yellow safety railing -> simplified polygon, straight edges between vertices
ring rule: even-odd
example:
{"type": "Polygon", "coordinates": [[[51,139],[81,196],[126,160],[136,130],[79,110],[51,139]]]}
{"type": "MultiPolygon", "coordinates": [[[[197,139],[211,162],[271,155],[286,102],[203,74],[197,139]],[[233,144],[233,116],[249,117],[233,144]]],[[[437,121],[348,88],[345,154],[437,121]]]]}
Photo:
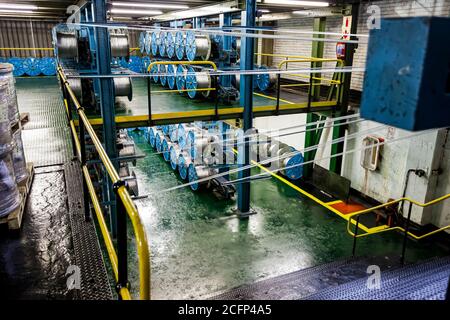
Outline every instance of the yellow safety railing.
{"type": "Polygon", "coordinates": [[[147,69],[148,72],[150,72],[152,67],[156,65],[209,65],[215,70],[213,71],[217,71],[217,66],[214,62],[205,60],[207,61],[155,61],[150,63],[147,69]]]}
{"type": "MultiPolygon", "coordinates": [[[[348,215],[349,218],[347,224],[347,232],[352,236],[356,238],[363,237],[371,235],[395,230],[399,230],[403,232],[407,231],[403,227],[398,226],[382,229],[372,231],[370,230],[366,230],[365,233],[360,234],[356,234],[351,230],[350,223],[356,224],[355,223],[353,218],[372,212],[375,210],[380,209],[402,202],[409,202],[411,206],[412,204],[416,205],[420,207],[428,207],[432,205],[436,204],[450,198],[450,193],[443,196],[433,200],[426,203],[421,203],[411,199],[405,197],[395,200],[373,207],[355,212],[348,215]]],[[[419,240],[448,229],[450,229],[450,225],[449,225],[419,236],[408,231],[407,234],[413,238],[419,240]]]]}
{"type": "MultiPolygon", "coordinates": [[[[132,200],[125,186],[121,185],[117,190],[117,194],[122,202],[123,206],[129,217],[132,223],[136,241],[139,263],[140,287],[140,299],[146,300],[150,298],[150,253],[146,233],[137,209],[132,200]]],[[[58,67],[58,73],[70,97],[76,108],[80,119],[83,123],[102,162],[113,184],[119,182],[120,178],[113,164],[109,158],[94,130],[70,86],[60,67],[58,67]]],[[[100,203],[97,197],[86,164],[82,169],[100,228],[105,243],[116,280],[118,279],[118,261],[114,246],[106,225],[100,203]]],[[[73,120],[70,125],[78,154],[81,158],[80,142],[78,141],[77,134],[73,120]]],[[[119,292],[123,300],[131,299],[131,295],[128,288],[122,287],[119,292]]],[[[66,110],[69,111],[67,102],[65,100],[66,110]]]]}

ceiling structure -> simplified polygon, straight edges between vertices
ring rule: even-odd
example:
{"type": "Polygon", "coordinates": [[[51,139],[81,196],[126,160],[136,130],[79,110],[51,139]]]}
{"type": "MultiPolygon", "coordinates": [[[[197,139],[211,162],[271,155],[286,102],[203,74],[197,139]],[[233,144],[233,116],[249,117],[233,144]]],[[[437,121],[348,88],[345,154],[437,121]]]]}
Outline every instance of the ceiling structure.
{"type": "MultiPolygon", "coordinates": [[[[158,16],[164,16],[169,13],[176,12],[188,11],[195,8],[221,4],[221,1],[209,0],[112,0],[107,0],[112,11],[111,14],[114,18],[121,19],[140,19],[158,16]],[[156,5],[156,7],[151,7],[151,5],[156,5]],[[148,11],[149,15],[145,15],[148,11]]],[[[53,19],[63,19],[68,16],[67,7],[82,3],[86,0],[19,0],[12,3],[11,0],[0,0],[0,18],[30,18],[53,19]],[[14,8],[18,6],[23,8],[14,8]]],[[[311,9],[310,5],[304,7],[297,5],[292,5],[296,1],[276,0],[257,0],[259,10],[266,14],[271,13],[290,12],[294,10],[311,9]],[[276,2],[282,2],[281,4],[276,2]]],[[[332,6],[336,3],[345,1],[333,0],[311,0],[308,2],[327,2],[332,6]]]]}

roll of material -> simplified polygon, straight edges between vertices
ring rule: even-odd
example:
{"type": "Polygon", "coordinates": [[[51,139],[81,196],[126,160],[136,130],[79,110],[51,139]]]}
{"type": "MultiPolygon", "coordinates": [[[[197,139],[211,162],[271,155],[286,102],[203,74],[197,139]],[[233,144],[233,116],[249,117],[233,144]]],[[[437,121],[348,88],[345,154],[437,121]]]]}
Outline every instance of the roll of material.
{"type": "Polygon", "coordinates": [[[155,136],[155,144],[157,152],[162,152],[162,147],[164,136],[163,132],[162,131],[158,131],[155,136]]]}
{"type": "Polygon", "coordinates": [[[183,60],[185,56],[185,42],[186,36],[184,32],[180,31],[177,31],[175,37],[175,48],[176,58],[179,60],[183,60]]]}
{"type": "Polygon", "coordinates": [[[130,53],[128,35],[119,33],[110,33],[111,58],[112,57],[123,57],[128,58],[130,53]]]}
{"type": "Polygon", "coordinates": [[[155,142],[155,136],[157,131],[156,127],[150,127],[149,130],[149,144],[152,145],[150,146],[154,148],[156,147],[155,142]]]}
{"type": "Polygon", "coordinates": [[[176,144],[172,144],[169,149],[170,157],[170,163],[173,170],[177,170],[179,157],[181,153],[181,148],[176,144]]]}
{"type": "Polygon", "coordinates": [[[37,76],[42,73],[41,72],[39,61],[40,60],[32,57],[28,57],[30,58],[26,58],[23,62],[23,67],[25,71],[25,74],[31,76],[37,76]]]}
{"type": "Polygon", "coordinates": [[[160,36],[160,32],[158,31],[156,31],[152,33],[151,38],[151,49],[152,55],[156,57],[159,51],[160,36]]]}
{"type": "Polygon", "coordinates": [[[12,152],[13,164],[15,177],[17,183],[21,183],[27,179],[29,175],[27,169],[25,156],[22,139],[21,128],[13,134],[14,148],[12,152]]]}
{"type": "Polygon", "coordinates": [[[170,59],[174,58],[176,56],[175,51],[175,38],[176,34],[173,32],[168,32],[166,33],[165,42],[165,46],[167,57],[170,59]]]}
{"type": "Polygon", "coordinates": [[[81,78],[68,78],[67,81],[69,86],[73,92],[75,96],[80,103],[83,103],[82,99],[83,97],[82,83],[81,78]]]}
{"type": "Polygon", "coordinates": [[[180,93],[184,94],[184,90],[186,89],[186,82],[187,70],[186,66],[182,65],[178,65],[177,67],[176,74],[176,83],[177,89],[180,93]]]}
{"type": "Polygon", "coordinates": [[[191,163],[188,168],[188,177],[190,184],[191,190],[195,191],[199,190],[201,186],[207,183],[208,182],[198,182],[198,180],[206,178],[216,173],[217,173],[217,171],[208,167],[204,166],[197,166],[193,164],[195,163],[191,163]]]}
{"type": "Polygon", "coordinates": [[[75,33],[61,32],[56,32],[56,50],[58,58],[63,59],[73,59],[78,60],[78,41],[77,37],[75,33]]]}
{"type": "Polygon", "coordinates": [[[176,74],[175,70],[176,66],[175,66],[171,64],[167,65],[167,74],[168,72],[167,80],[167,84],[169,88],[169,89],[173,90],[175,88],[176,82],[176,74]]]}
{"type": "Polygon", "coordinates": [[[162,149],[161,151],[163,155],[164,160],[168,162],[170,161],[170,147],[173,146],[173,143],[171,142],[164,136],[162,139],[162,149]]]}
{"type": "Polygon", "coordinates": [[[18,108],[17,97],[15,87],[15,82],[13,72],[13,65],[8,63],[2,63],[0,66],[0,122],[6,122],[13,123],[19,121],[19,113],[18,108]]]}
{"type": "Polygon", "coordinates": [[[151,67],[150,74],[152,74],[152,76],[151,77],[154,82],[154,83],[158,83],[160,79],[158,74],[159,72],[159,65],[156,65],[156,64],[151,67]]]}
{"type": "Polygon", "coordinates": [[[159,39],[158,46],[159,55],[162,57],[166,57],[167,56],[166,45],[166,41],[167,33],[163,31],[161,31],[159,35],[159,39]]]}
{"type": "Polygon", "coordinates": [[[141,54],[144,54],[146,51],[146,32],[141,32],[139,36],[139,49],[141,54]]]}
{"type": "Polygon", "coordinates": [[[0,217],[6,216],[19,207],[20,203],[20,196],[15,177],[12,156],[12,152],[7,152],[0,155],[0,217]]]}
{"type": "Polygon", "coordinates": [[[210,96],[210,91],[204,90],[206,91],[195,91],[201,89],[210,89],[212,84],[210,74],[204,69],[200,69],[203,71],[196,72],[194,68],[190,67],[189,66],[186,78],[186,88],[191,91],[188,91],[188,96],[193,99],[200,96],[206,98],[210,96]]]}
{"type": "Polygon", "coordinates": [[[129,77],[119,77],[121,78],[115,77],[117,78],[113,78],[114,85],[114,89],[115,97],[121,97],[123,96],[128,97],[128,101],[132,101],[133,94],[132,87],[132,79],[129,77]]]}
{"type": "Polygon", "coordinates": [[[183,180],[187,180],[188,176],[188,169],[190,164],[192,163],[191,158],[188,152],[184,151],[182,151],[179,156],[178,161],[178,171],[180,176],[183,180]]]}
{"type": "MultiPolygon", "coordinates": [[[[260,91],[266,91],[274,87],[277,81],[277,76],[274,74],[265,73],[263,74],[257,74],[256,77],[256,84],[260,91]]],[[[260,66],[259,69],[262,70],[268,70],[268,66],[260,66]]]]}
{"type": "Polygon", "coordinates": [[[148,31],[145,34],[145,52],[147,55],[151,55],[152,53],[152,32],[148,31]]]}
{"type": "Polygon", "coordinates": [[[167,65],[161,64],[159,66],[159,76],[160,82],[162,86],[166,86],[167,84],[167,73],[168,69],[167,65]]]}
{"type": "Polygon", "coordinates": [[[211,41],[208,35],[197,35],[192,31],[188,31],[186,34],[186,38],[185,45],[186,55],[189,61],[200,60],[208,60],[211,54],[211,41]]]}
{"type": "Polygon", "coordinates": [[[139,196],[139,192],[137,180],[136,176],[134,172],[130,170],[128,163],[122,163],[120,164],[119,173],[119,177],[126,182],[126,184],[128,191],[130,191],[131,195],[135,196],[139,196]]]}

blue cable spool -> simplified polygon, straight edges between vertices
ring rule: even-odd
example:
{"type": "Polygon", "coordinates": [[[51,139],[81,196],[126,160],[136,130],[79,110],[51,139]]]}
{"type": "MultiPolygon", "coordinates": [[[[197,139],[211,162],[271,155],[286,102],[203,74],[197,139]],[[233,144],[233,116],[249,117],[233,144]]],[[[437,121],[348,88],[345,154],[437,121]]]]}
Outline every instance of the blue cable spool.
{"type": "MultiPolygon", "coordinates": [[[[292,180],[296,180],[300,179],[303,175],[303,165],[300,165],[304,162],[304,158],[303,155],[299,153],[291,157],[287,158],[283,160],[283,164],[286,169],[282,170],[283,175],[287,177],[292,180]]],[[[295,152],[295,149],[291,150],[295,152]]]]}
{"type": "Polygon", "coordinates": [[[175,57],[175,37],[174,33],[170,32],[167,32],[166,35],[165,41],[166,53],[168,58],[171,59],[175,57]]]}
{"type": "Polygon", "coordinates": [[[197,52],[197,48],[195,40],[195,33],[192,31],[188,31],[186,34],[185,44],[185,48],[186,56],[187,57],[189,61],[194,61],[196,57],[197,52]]]}
{"type": "Polygon", "coordinates": [[[187,93],[190,98],[193,99],[196,97],[197,93],[197,91],[196,90],[198,85],[197,78],[195,70],[191,67],[189,67],[187,72],[186,79],[186,88],[192,91],[188,91],[187,93]]]}
{"type": "Polygon", "coordinates": [[[157,83],[159,82],[159,77],[158,75],[159,71],[159,67],[158,65],[154,65],[151,67],[150,74],[152,74],[152,76],[151,77],[154,82],[157,83]]]}
{"type": "MultiPolygon", "coordinates": [[[[266,91],[271,88],[272,88],[275,83],[275,79],[272,75],[268,73],[263,73],[265,74],[257,74],[256,79],[256,84],[260,91],[266,91]]],[[[261,66],[260,65],[259,70],[268,70],[267,66],[261,66]]]]}
{"type": "Polygon", "coordinates": [[[142,69],[141,60],[142,59],[138,56],[130,56],[129,60],[128,67],[131,71],[138,73],[140,73],[142,69]]]}
{"type": "Polygon", "coordinates": [[[158,32],[153,32],[151,36],[151,49],[152,55],[156,57],[158,53],[159,49],[160,33],[158,32]]]}
{"type": "Polygon", "coordinates": [[[177,128],[174,126],[176,128],[172,128],[172,130],[170,132],[170,138],[172,142],[178,142],[179,138],[177,137],[179,137],[177,128]]]}
{"type": "Polygon", "coordinates": [[[164,160],[168,162],[170,161],[170,147],[172,144],[169,145],[168,139],[164,137],[163,136],[162,147],[162,152],[164,160]]]}
{"type": "Polygon", "coordinates": [[[186,180],[188,176],[188,167],[190,163],[190,159],[187,153],[181,152],[178,158],[178,170],[180,177],[184,180],[186,180]]]}
{"type": "Polygon", "coordinates": [[[143,136],[145,141],[149,143],[150,139],[150,132],[149,134],[150,127],[146,128],[143,128],[143,136]]]}
{"type": "Polygon", "coordinates": [[[177,133],[178,137],[184,137],[186,135],[186,131],[185,128],[186,124],[182,124],[182,123],[178,125],[177,129],[177,133]]]}
{"type": "Polygon", "coordinates": [[[165,134],[163,135],[168,135],[169,133],[169,125],[163,125],[162,128],[162,132],[165,134]]]}
{"type": "Polygon", "coordinates": [[[13,75],[16,76],[23,76],[25,73],[25,71],[23,67],[23,59],[14,57],[9,59],[8,62],[14,66],[13,75]]]}
{"type": "Polygon", "coordinates": [[[167,79],[167,83],[170,90],[171,88],[171,90],[175,88],[176,80],[176,74],[174,65],[170,64],[167,67],[167,72],[168,74],[167,79]]]}
{"type": "Polygon", "coordinates": [[[35,58],[30,57],[23,60],[23,66],[25,73],[26,74],[30,76],[38,76],[41,72],[40,68],[39,67],[39,60],[35,58]]]}
{"type": "Polygon", "coordinates": [[[173,143],[170,147],[169,154],[170,152],[170,163],[173,170],[177,170],[178,164],[178,160],[180,153],[180,149],[174,144],[173,143]]]}
{"type": "Polygon", "coordinates": [[[54,58],[50,57],[43,57],[45,58],[41,58],[39,62],[39,67],[42,73],[43,74],[47,76],[52,76],[56,74],[56,62],[54,58]]]}
{"type": "Polygon", "coordinates": [[[186,136],[178,136],[178,143],[180,147],[180,148],[185,149],[186,145],[187,145],[187,141],[186,136]]]}
{"type": "Polygon", "coordinates": [[[139,45],[140,53],[142,54],[146,52],[146,32],[141,32],[139,36],[139,45]]]}
{"type": "Polygon", "coordinates": [[[175,50],[176,56],[178,60],[183,60],[185,55],[185,36],[183,32],[182,31],[178,31],[175,36],[175,50]]]}
{"type": "Polygon", "coordinates": [[[157,152],[161,152],[162,150],[162,142],[164,141],[162,141],[164,137],[163,136],[161,133],[162,132],[157,132],[155,136],[155,143],[157,152]]]}
{"type": "Polygon", "coordinates": [[[186,67],[182,65],[178,65],[176,72],[176,83],[179,93],[183,94],[185,89],[186,89],[186,77],[187,71],[186,67]]]}
{"type": "Polygon", "coordinates": [[[148,139],[151,146],[151,147],[155,148],[156,147],[155,142],[156,144],[155,134],[156,136],[156,128],[152,127],[150,127],[149,130],[149,139],[148,139]]]}
{"type": "Polygon", "coordinates": [[[141,72],[144,73],[148,73],[148,68],[151,62],[151,61],[150,57],[146,56],[145,56],[141,58],[141,72]]]}
{"type": "Polygon", "coordinates": [[[147,55],[151,55],[152,53],[152,45],[153,33],[149,32],[146,32],[145,39],[145,51],[147,55]]]}
{"type": "Polygon", "coordinates": [[[193,191],[197,191],[199,188],[199,182],[193,182],[198,180],[197,172],[193,163],[191,163],[188,168],[188,179],[190,183],[193,183],[189,185],[193,191]]]}
{"type": "Polygon", "coordinates": [[[161,64],[160,66],[159,64],[160,81],[160,82],[162,86],[166,86],[167,82],[167,76],[164,74],[167,74],[167,65],[165,65],[161,64]]]}
{"type": "Polygon", "coordinates": [[[159,54],[161,57],[165,57],[167,55],[166,46],[166,41],[167,33],[162,31],[161,30],[159,37],[159,46],[158,51],[159,49],[159,54]]]}

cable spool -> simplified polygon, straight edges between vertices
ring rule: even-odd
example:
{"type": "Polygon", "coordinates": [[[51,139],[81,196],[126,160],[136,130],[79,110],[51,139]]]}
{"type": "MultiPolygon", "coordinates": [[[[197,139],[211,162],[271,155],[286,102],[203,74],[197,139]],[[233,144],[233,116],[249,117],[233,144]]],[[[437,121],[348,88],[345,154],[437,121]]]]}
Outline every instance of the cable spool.
{"type": "Polygon", "coordinates": [[[75,33],[61,32],[56,32],[56,53],[59,59],[73,59],[78,60],[78,41],[77,37],[75,33]]]}
{"type": "Polygon", "coordinates": [[[181,153],[181,148],[176,144],[172,144],[170,147],[169,151],[170,155],[170,163],[173,170],[177,170],[178,164],[178,160],[181,153]]]}
{"type": "Polygon", "coordinates": [[[23,62],[23,67],[25,71],[25,75],[26,74],[30,76],[38,76],[41,72],[39,66],[39,60],[35,58],[29,57],[31,58],[26,58],[23,62]]]}
{"type": "Polygon", "coordinates": [[[138,56],[130,56],[129,59],[128,63],[127,68],[136,73],[140,73],[142,70],[142,61],[140,57],[138,56]]]}
{"type": "Polygon", "coordinates": [[[154,65],[151,67],[150,74],[152,74],[152,76],[151,77],[154,82],[154,83],[158,83],[159,81],[159,74],[158,76],[159,70],[159,65],[154,65]]]}
{"type": "Polygon", "coordinates": [[[27,169],[24,151],[21,132],[21,129],[19,129],[13,134],[14,148],[12,154],[13,164],[16,183],[20,184],[27,179],[29,175],[27,169]]]}
{"type": "Polygon", "coordinates": [[[128,101],[132,101],[133,94],[132,87],[132,79],[129,77],[117,77],[113,78],[114,87],[114,91],[115,97],[120,97],[124,96],[128,97],[128,101]]]}
{"type": "Polygon", "coordinates": [[[188,152],[184,151],[183,151],[179,154],[178,163],[178,170],[180,177],[184,180],[186,180],[188,176],[188,168],[189,166],[192,162],[188,152]]]}
{"type": "Polygon", "coordinates": [[[170,64],[168,65],[167,66],[167,72],[168,74],[167,79],[167,83],[170,90],[174,89],[176,84],[176,74],[174,65],[170,64]]]}
{"type": "Polygon", "coordinates": [[[211,41],[208,35],[197,35],[192,31],[188,31],[186,34],[186,39],[185,44],[186,55],[189,61],[202,60],[208,60],[211,54],[211,41]]]}
{"type": "Polygon", "coordinates": [[[186,84],[187,68],[183,65],[178,65],[176,72],[176,83],[178,91],[182,94],[185,92],[183,91],[181,91],[186,89],[186,84]]]}
{"type": "Polygon", "coordinates": [[[167,33],[163,31],[161,31],[159,35],[159,40],[158,44],[159,46],[158,51],[159,49],[159,54],[161,57],[165,57],[167,56],[166,45],[166,41],[167,33]]]}
{"type": "Polygon", "coordinates": [[[75,95],[77,99],[80,103],[83,103],[83,92],[81,78],[68,78],[67,80],[68,84],[75,95]]]}
{"type": "Polygon", "coordinates": [[[151,61],[150,57],[146,56],[145,56],[141,58],[141,72],[144,73],[148,73],[148,68],[151,62],[151,61]]]}
{"type": "MultiPolygon", "coordinates": [[[[270,89],[275,85],[277,80],[277,76],[274,74],[265,73],[263,74],[257,74],[256,77],[256,84],[260,91],[266,91],[270,89]]],[[[262,70],[268,70],[268,66],[260,66],[259,69],[262,70]]]]}
{"type": "MultiPolygon", "coordinates": [[[[296,180],[300,179],[303,175],[303,166],[301,165],[304,161],[303,155],[299,153],[295,155],[284,159],[283,159],[282,163],[282,167],[288,169],[284,169],[280,172],[287,177],[292,180],[296,180]]],[[[295,149],[291,150],[295,152],[295,149]]]]}
{"type": "Polygon", "coordinates": [[[192,125],[188,124],[179,124],[177,128],[178,133],[177,134],[179,138],[181,137],[185,137],[185,142],[187,142],[187,136],[188,132],[192,131],[196,129],[197,128],[192,125]]]}
{"type": "Polygon", "coordinates": [[[25,71],[23,67],[23,60],[25,59],[13,57],[15,58],[10,58],[8,61],[9,64],[13,65],[13,75],[17,77],[22,76],[25,74],[25,71]]]}
{"type": "Polygon", "coordinates": [[[176,127],[172,129],[170,133],[170,138],[172,142],[178,142],[179,138],[179,132],[177,128],[176,127]]]}
{"type": "Polygon", "coordinates": [[[200,137],[196,137],[195,141],[190,146],[190,154],[192,159],[199,159],[198,156],[202,156],[203,155],[203,151],[205,148],[207,146],[212,142],[211,137],[207,136],[204,136],[200,137]]]}
{"type": "Polygon", "coordinates": [[[162,131],[164,134],[165,135],[169,135],[169,125],[163,125],[162,127],[162,131]]]}
{"type": "Polygon", "coordinates": [[[162,86],[166,86],[167,82],[167,75],[166,75],[168,70],[167,69],[167,65],[161,64],[159,65],[160,81],[160,82],[162,86]]]}
{"type": "Polygon", "coordinates": [[[162,145],[164,137],[163,133],[160,131],[158,131],[155,136],[155,144],[157,152],[161,152],[162,150],[162,145]]]}
{"type": "Polygon", "coordinates": [[[168,58],[171,59],[175,57],[175,33],[171,32],[167,32],[166,35],[165,39],[165,43],[166,53],[168,58]]]}
{"type": "Polygon", "coordinates": [[[151,51],[153,56],[157,56],[157,55],[159,51],[160,33],[159,31],[155,31],[157,32],[153,32],[151,36],[151,51]]]}
{"type": "MultiPolygon", "coordinates": [[[[209,76],[209,72],[205,71],[196,72],[192,67],[189,67],[186,78],[186,88],[192,91],[188,91],[188,95],[192,100],[198,96],[196,89],[206,89],[211,88],[212,83],[211,82],[211,77],[209,76]]],[[[200,91],[201,95],[205,98],[209,97],[211,91],[200,91]]]]}
{"type": "Polygon", "coordinates": [[[146,32],[141,32],[139,36],[139,45],[140,53],[143,54],[146,52],[146,32]]]}
{"type": "Polygon", "coordinates": [[[170,147],[174,144],[170,142],[169,142],[167,138],[165,137],[163,137],[162,140],[162,149],[161,151],[163,155],[164,160],[167,162],[171,161],[170,160],[170,147]]]}
{"type": "Polygon", "coordinates": [[[209,168],[205,166],[195,166],[194,163],[191,163],[188,168],[188,178],[190,183],[192,183],[190,186],[193,191],[195,191],[199,190],[201,186],[207,183],[206,181],[204,182],[197,182],[198,180],[206,178],[216,173],[216,170],[209,168]]]}
{"type": "Polygon", "coordinates": [[[177,31],[175,37],[175,50],[176,56],[178,60],[183,60],[185,55],[185,40],[186,36],[184,32],[181,31],[177,31]]]}
{"type": "Polygon", "coordinates": [[[149,142],[151,146],[151,147],[155,148],[156,147],[155,143],[156,141],[155,137],[157,130],[155,127],[150,127],[149,130],[149,142]]]}
{"type": "Polygon", "coordinates": [[[145,33],[145,52],[147,55],[151,55],[152,53],[152,32],[148,31],[146,32],[145,33]]]}
{"type": "Polygon", "coordinates": [[[39,68],[42,74],[46,75],[47,76],[52,76],[56,74],[56,62],[54,58],[50,57],[44,57],[39,60],[39,68]]]}
{"type": "Polygon", "coordinates": [[[110,33],[111,58],[112,57],[123,57],[127,59],[129,58],[130,51],[129,44],[128,35],[119,33],[110,33]]]}
{"type": "Polygon", "coordinates": [[[195,127],[191,130],[188,130],[186,135],[187,137],[187,145],[190,146],[194,145],[197,138],[201,137],[204,135],[203,130],[197,127],[195,127]]]}

